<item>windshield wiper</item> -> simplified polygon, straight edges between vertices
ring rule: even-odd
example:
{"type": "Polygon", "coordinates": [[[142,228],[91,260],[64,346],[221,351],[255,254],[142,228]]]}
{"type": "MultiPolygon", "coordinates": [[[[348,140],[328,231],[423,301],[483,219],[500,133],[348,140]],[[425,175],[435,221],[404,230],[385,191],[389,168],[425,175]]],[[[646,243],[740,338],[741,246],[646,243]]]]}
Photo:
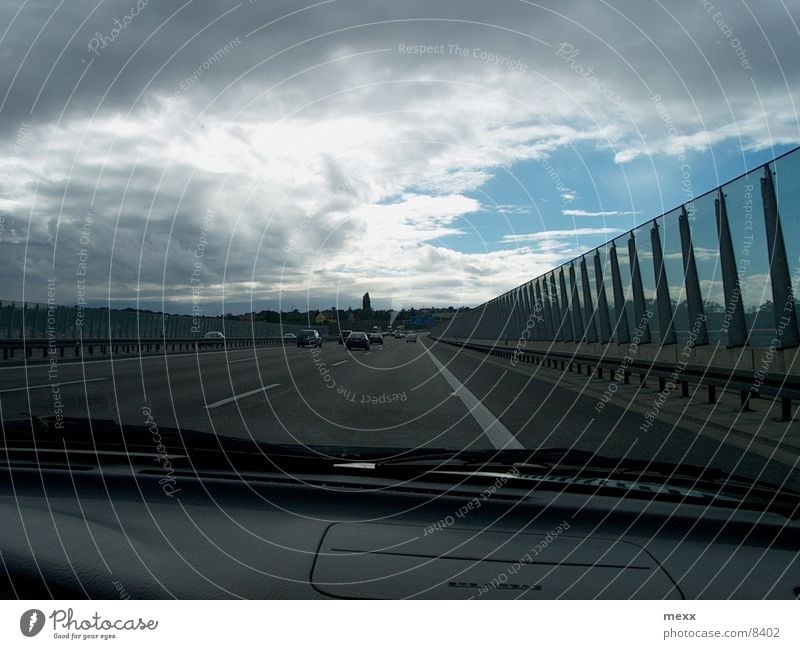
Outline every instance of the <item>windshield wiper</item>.
{"type": "Polygon", "coordinates": [[[374,475],[411,479],[422,477],[447,480],[459,475],[468,478],[478,478],[483,474],[502,473],[512,480],[558,483],[577,489],[612,489],[616,480],[620,489],[654,485],[702,490],[707,494],[733,497],[738,501],[780,510],[796,518],[800,503],[800,493],[769,482],[726,473],[716,468],[610,457],[574,448],[552,447],[529,450],[450,450],[442,448],[362,447],[323,445],[276,444],[185,429],[161,428],[154,433],[153,427],[120,424],[112,420],[64,419],[62,428],[56,428],[54,418],[33,416],[28,420],[4,421],[4,447],[24,450],[78,453],[95,456],[103,455],[103,461],[121,458],[127,453],[156,453],[155,435],[171,457],[186,457],[187,466],[259,471],[275,468],[283,470],[305,470],[330,474],[345,471],[369,471],[374,475]]]}
{"type": "Polygon", "coordinates": [[[427,467],[431,471],[443,470],[476,473],[504,472],[509,478],[536,479],[567,484],[601,485],[612,487],[615,480],[621,485],[648,487],[652,485],[700,490],[707,494],[731,497],[740,502],[768,504],[773,501],[780,503],[782,510],[800,510],[800,493],[769,481],[728,473],[718,468],[681,463],[614,458],[578,449],[551,447],[533,450],[499,450],[420,454],[395,458],[378,463],[378,467],[427,467]]]}
{"type": "Polygon", "coordinates": [[[200,431],[148,425],[121,424],[113,420],[76,418],[62,418],[57,428],[55,418],[30,415],[29,419],[11,420],[3,423],[2,446],[35,451],[102,452],[107,453],[152,452],[159,443],[171,454],[182,454],[211,461],[217,458],[222,462],[224,458],[251,459],[254,465],[260,462],[263,467],[265,458],[273,461],[313,463],[328,467],[347,462],[380,462],[387,458],[409,458],[416,455],[444,457],[451,456],[454,452],[439,448],[425,450],[385,447],[358,447],[339,445],[310,445],[270,443],[200,431]]]}
{"type": "Polygon", "coordinates": [[[723,482],[748,486],[758,485],[766,487],[776,487],[772,482],[756,481],[749,477],[726,473],[719,468],[681,463],[673,463],[606,456],[579,449],[558,447],[546,447],[532,450],[526,449],[447,452],[413,453],[379,462],[379,466],[403,466],[427,464],[432,467],[437,466],[450,468],[460,466],[467,468],[479,467],[485,471],[519,469],[547,469],[554,475],[574,475],[592,477],[599,475],[623,478],[647,477],[657,479],[678,479],[713,485],[723,482]]]}

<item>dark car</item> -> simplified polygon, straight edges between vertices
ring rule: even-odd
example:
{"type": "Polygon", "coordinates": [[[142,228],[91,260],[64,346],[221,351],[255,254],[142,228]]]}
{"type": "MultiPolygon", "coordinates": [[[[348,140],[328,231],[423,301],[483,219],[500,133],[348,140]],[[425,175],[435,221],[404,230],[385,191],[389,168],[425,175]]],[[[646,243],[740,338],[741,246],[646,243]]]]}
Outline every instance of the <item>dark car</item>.
{"type": "Polygon", "coordinates": [[[341,330],[339,334],[338,341],[339,344],[343,344],[352,331],[350,330],[341,330]]]}
{"type": "Polygon", "coordinates": [[[350,333],[350,334],[345,341],[345,345],[348,350],[358,348],[369,350],[370,348],[370,339],[365,332],[354,332],[356,331],[350,333]]]}
{"type": "Polygon", "coordinates": [[[318,331],[314,330],[301,330],[297,337],[297,344],[298,348],[307,346],[318,347],[322,347],[322,339],[318,331]]]}
{"type": "Polygon", "coordinates": [[[372,332],[369,336],[369,342],[372,343],[383,345],[383,336],[381,333],[377,332],[372,332]]]}

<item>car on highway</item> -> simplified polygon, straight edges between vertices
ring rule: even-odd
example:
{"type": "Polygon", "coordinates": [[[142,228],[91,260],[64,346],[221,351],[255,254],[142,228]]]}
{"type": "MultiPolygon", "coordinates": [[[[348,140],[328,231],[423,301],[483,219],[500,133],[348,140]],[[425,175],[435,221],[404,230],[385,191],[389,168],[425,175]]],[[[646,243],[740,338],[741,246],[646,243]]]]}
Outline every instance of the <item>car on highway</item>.
{"type": "Polygon", "coordinates": [[[394,334],[394,338],[396,339],[400,339],[405,337],[405,333],[401,331],[397,330],[396,330],[394,334]]]}
{"type": "Polygon", "coordinates": [[[203,339],[216,339],[221,340],[226,338],[223,333],[219,331],[209,331],[204,334],[203,339]]]}
{"type": "Polygon", "coordinates": [[[417,334],[415,333],[408,333],[406,336],[406,343],[411,342],[416,343],[417,341],[417,334]]]}
{"type": "Polygon", "coordinates": [[[361,349],[370,350],[370,339],[366,333],[362,331],[353,331],[348,336],[344,344],[348,350],[357,349],[361,349]]]}
{"type": "Polygon", "coordinates": [[[352,331],[350,330],[341,330],[338,337],[338,344],[342,345],[352,331]]]}
{"type": "Polygon", "coordinates": [[[308,329],[306,330],[301,330],[297,337],[297,347],[299,348],[304,347],[322,347],[322,338],[318,331],[313,329],[308,329]]]}
{"type": "Polygon", "coordinates": [[[369,336],[370,343],[382,345],[384,344],[383,335],[378,332],[372,332],[369,336]]]}
{"type": "Polygon", "coordinates": [[[297,335],[293,333],[289,332],[284,334],[283,339],[288,342],[296,342],[297,340],[297,335]]]}

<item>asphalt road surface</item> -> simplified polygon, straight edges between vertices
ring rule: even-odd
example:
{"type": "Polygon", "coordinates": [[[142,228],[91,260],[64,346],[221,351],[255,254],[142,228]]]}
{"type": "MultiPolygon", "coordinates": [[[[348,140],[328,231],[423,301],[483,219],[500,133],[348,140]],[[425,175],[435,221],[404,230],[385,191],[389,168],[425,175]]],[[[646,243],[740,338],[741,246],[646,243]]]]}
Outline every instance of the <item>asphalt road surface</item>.
{"type": "Polygon", "coordinates": [[[644,416],[612,401],[599,413],[594,408],[597,399],[538,378],[530,369],[520,370],[477,353],[465,352],[422,336],[416,344],[388,337],[384,346],[373,345],[371,351],[348,350],[334,341],[326,341],[320,350],[285,347],[143,356],[21,367],[0,367],[0,414],[4,420],[23,418],[27,412],[46,417],[62,406],[64,416],[110,419],[143,426],[145,406],[161,428],[178,427],[279,443],[448,448],[462,449],[574,447],[612,456],[716,466],[726,471],[781,482],[797,488],[800,482],[790,467],[698,433],[694,424],[656,421],[644,434],[640,428],[644,416]]]}

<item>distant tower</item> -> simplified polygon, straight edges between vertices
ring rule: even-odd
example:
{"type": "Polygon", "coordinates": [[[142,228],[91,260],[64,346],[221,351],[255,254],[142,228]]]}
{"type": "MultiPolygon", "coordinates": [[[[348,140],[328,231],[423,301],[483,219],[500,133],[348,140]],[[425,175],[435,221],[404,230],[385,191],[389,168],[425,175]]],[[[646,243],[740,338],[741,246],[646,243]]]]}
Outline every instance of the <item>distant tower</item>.
{"type": "Polygon", "coordinates": [[[371,312],[371,301],[368,292],[363,295],[362,302],[362,310],[365,312],[371,312]]]}

